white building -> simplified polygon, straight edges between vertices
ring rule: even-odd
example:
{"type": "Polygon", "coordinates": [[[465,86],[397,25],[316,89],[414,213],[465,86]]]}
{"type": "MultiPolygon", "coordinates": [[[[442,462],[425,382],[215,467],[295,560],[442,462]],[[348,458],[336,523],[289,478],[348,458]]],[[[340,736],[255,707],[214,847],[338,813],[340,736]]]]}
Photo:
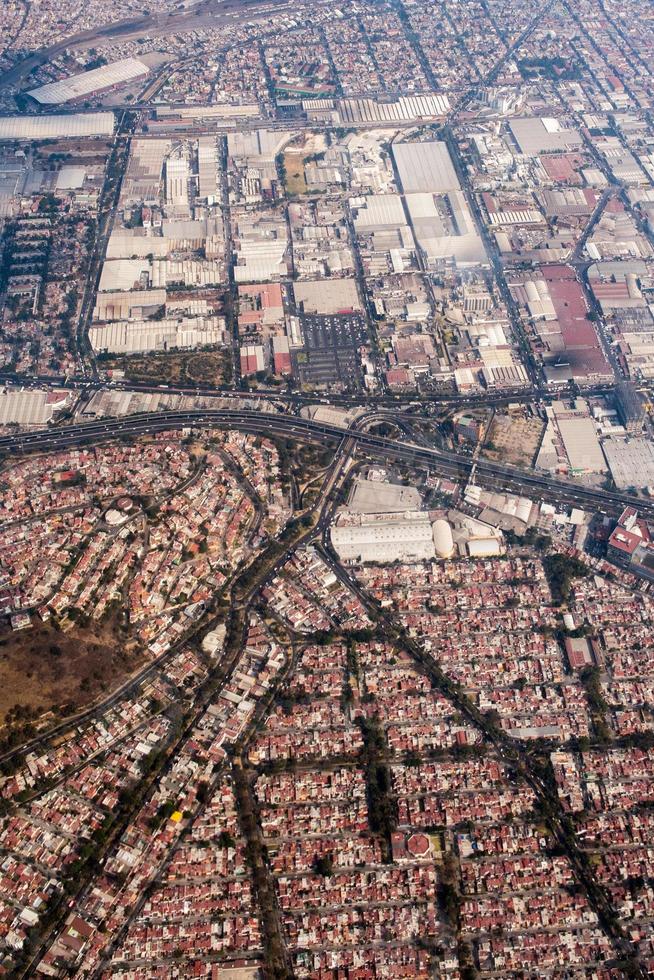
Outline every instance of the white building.
{"type": "Polygon", "coordinates": [[[420,512],[409,512],[402,514],[388,514],[375,516],[353,515],[341,523],[335,524],[331,530],[331,541],[341,560],[348,562],[392,562],[399,561],[416,562],[433,559],[435,552],[431,523],[427,514],[420,512]]]}

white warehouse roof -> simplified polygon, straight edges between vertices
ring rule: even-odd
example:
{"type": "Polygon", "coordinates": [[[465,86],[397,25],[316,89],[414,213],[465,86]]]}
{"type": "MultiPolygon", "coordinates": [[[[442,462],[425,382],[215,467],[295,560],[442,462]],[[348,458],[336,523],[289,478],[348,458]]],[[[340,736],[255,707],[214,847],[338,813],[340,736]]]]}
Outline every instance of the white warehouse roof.
{"type": "Polygon", "coordinates": [[[358,562],[377,561],[383,562],[406,561],[421,561],[435,558],[435,552],[432,527],[427,514],[418,513],[411,515],[384,515],[388,519],[366,522],[335,525],[331,528],[331,541],[341,560],[358,562]]]}
{"type": "Polygon", "coordinates": [[[193,347],[222,345],[226,340],[224,319],[218,317],[171,319],[167,318],[157,321],[121,321],[102,326],[90,327],[89,338],[94,350],[128,354],[158,350],[195,348],[193,347]]]}
{"type": "Polygon", "coordinates": [[[60,114],[55,115],[9,116],[0,117],[0,140],[33,140],[59,138],[74,138],[88,136],[105,136],[114,134],[115,118],[112,112],[88,113],[60,114]]]}
{"type": "Polygon", "coordinates": [[[149,73],[149,68],[142,62],[134,58],[127,58],[32,89],[27,94],[43,105],[58,105],[109,88],[132,81],[149,73]]]}
{"type": "Polygon", "coordinates": [[[459,189],[460,185],[446,143],[438,141],[417,143],[393,143],[392,151],[397,167],[404,194],[419,193],[442,193],[459,189]]]}

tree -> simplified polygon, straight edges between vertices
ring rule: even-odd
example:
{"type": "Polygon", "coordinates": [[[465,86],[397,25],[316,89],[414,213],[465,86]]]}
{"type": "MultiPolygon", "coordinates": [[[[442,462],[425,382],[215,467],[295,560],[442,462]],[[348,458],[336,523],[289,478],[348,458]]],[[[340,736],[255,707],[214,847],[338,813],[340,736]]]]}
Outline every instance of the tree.
{"type": "Polygon", "coordinates": [[[332,853],[328,853],[321,856],[315,855],[313,863],[313,869],[315,873],[323,877],[329,877],[333,874],[334,866],[334,862],[332,853]]]}

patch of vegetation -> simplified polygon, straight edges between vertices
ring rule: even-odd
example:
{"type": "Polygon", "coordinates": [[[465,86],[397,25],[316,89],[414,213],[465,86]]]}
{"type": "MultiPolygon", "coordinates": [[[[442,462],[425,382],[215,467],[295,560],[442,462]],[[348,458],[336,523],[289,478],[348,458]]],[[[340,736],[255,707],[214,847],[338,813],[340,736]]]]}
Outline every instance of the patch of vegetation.
{"type": "Polygon", "coordinates": [[[560,605],[566,603],[569,599],[574,579],[586,577],[589,573],[588,567],[581,560],[562,554],[547,555],[543,560],[544,568],[555,604],[560,605]]]}

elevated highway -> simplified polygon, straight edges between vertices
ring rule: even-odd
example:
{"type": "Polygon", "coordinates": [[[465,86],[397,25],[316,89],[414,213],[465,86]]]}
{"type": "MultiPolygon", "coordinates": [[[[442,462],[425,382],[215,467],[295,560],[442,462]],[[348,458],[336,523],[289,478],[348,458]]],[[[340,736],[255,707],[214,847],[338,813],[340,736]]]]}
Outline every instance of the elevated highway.
{"type": "Polygon", "coordinates": [[[356,428],[347,428],[272,411],[241,410],[231,409],[138,414],[121,418],[108,418],[68,426],[0,436],[0,454],[15,455],[58,450],[86,443],[96,443],[184,428],[207,426],[230,428],[262,435],[320,443],[339,442],[345,438],[351,439],[358,448],[378,460],[395,461],[426,468],[453,478],[467,478],[474,464],[476,478],[482,484],[558,504],[572,506],[617,516],[626,505],[636,506],[644,516],[654,518],[654,503],[631,495],[586,487],[482,459],[475,459],[455,452],[393,439],[356,428]]]}

